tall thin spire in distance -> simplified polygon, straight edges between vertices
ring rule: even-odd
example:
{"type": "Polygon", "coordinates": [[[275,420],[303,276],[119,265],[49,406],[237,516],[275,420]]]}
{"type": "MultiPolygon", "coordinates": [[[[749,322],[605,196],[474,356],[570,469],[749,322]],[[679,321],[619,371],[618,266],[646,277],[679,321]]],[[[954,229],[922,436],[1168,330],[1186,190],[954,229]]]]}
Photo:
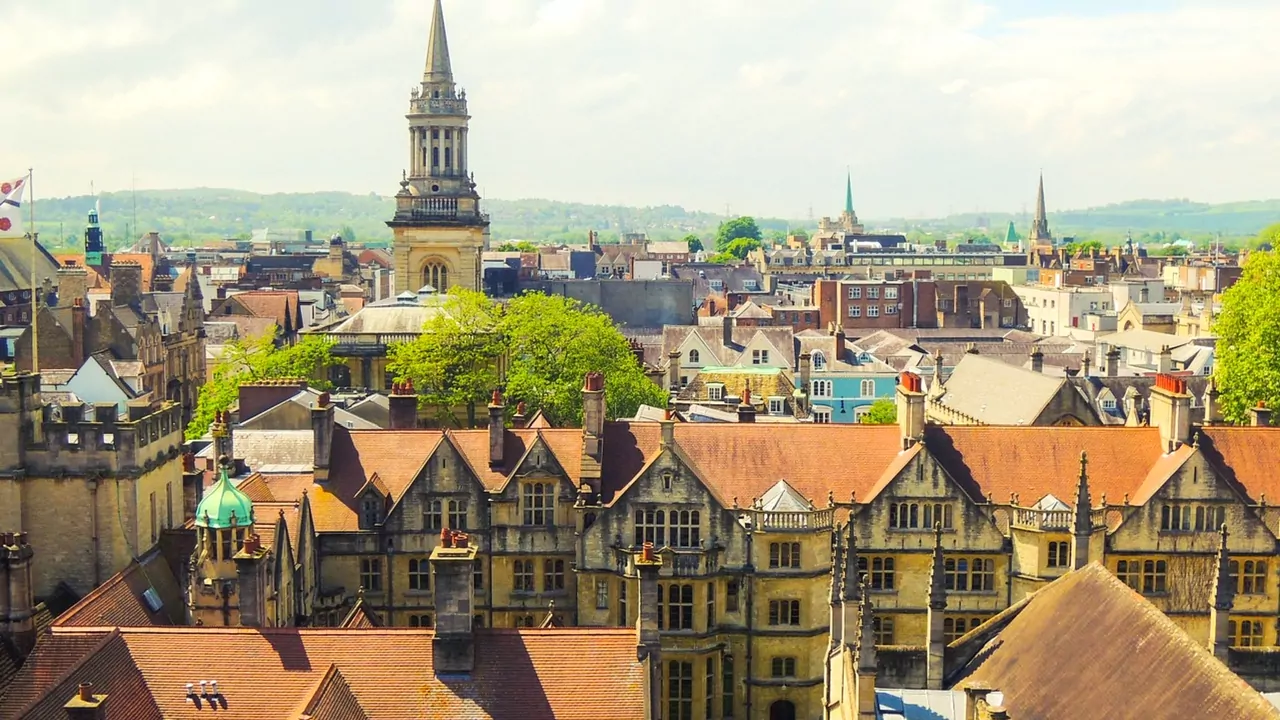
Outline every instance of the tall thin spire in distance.
{"type": "Polygon", "coordinates": [[[432,19],[423,79],[423,83],[451,83],[453,79],[443,12],[441,0],[435,0],[432,19]]]}
{"type": "Polygon", "coordinates": [[[845,213],[854,214],[854,209],[852,193],[851,178],[851,173],[847,167],[846,186],[845,213]]]}
{"type": "Polygon", "coordinates": [[[1049,231],[1044,191],[1043,173],[1041,173],[1039,179],[1035,214],[1030,232],[1029,240],[1034,241],[1049,241],[1052,237],[1049,231]]]}

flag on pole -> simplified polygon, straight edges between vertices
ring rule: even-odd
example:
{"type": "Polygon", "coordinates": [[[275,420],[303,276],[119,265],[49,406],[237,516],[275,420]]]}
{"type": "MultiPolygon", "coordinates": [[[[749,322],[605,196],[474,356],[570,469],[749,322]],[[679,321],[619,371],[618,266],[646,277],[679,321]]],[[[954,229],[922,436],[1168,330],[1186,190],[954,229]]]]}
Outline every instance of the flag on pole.
{"type": "Polygon", "coordinates": [[[17,179],[6,181],[0,181],[0,237],[22,237],[25,233],[21,208],[23,194],[28,178],[25,176],[17,179]]]}

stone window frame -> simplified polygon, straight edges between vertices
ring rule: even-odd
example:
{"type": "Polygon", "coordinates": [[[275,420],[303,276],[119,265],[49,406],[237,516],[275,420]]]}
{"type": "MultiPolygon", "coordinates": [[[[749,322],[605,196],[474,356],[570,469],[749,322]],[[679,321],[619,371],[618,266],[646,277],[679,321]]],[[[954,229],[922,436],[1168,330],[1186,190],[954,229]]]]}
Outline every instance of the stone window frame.
{"type": "Polygon", "coordinates": [[[413,592],[429,592],[431,589],[431,570],[429,558],[410,558],[408,565],[408,589],[413,592]]]}

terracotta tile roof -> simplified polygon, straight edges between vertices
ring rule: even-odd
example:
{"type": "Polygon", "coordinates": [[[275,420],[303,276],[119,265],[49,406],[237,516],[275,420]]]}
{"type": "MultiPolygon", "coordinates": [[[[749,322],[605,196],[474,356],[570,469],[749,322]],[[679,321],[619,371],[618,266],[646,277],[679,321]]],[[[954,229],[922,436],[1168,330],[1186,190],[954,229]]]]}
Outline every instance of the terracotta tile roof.
{"type": "MultiPolygon", "coordinates": [[[[198,718],[209,716],[207,703],[198,708],[187,701],[183,689],[186,683],[215,678],[224,701],[217,716],[226,720],[294,717],[293,713],[325,698],[350,713],[353,706],[338,689],[331,671],[335,667],[366,717],[373,719],[423,718],[429,720],[519,718],[526,720],[602,720],[643,717],[645,702],[645,668],[636,658],[636,634],[632,629],[484,629],[475,631],[476,666],[471,675],[438,679],[432,669],[432,629],[364,629],[169,628],[116,630],[57,629],[38,654],[66,657],[57,678],[21,670],[16,682],[26,688],[21,699],[40,698],[29,717],[66,717],[62,707],[81,680],[94,682],[95,692],[108,694],[107,719],[198,718]],[[95,648],[84,650],[85,639],[95,648]],[[65,667],[78,664],[69,674],[65,667]]],[[[0,706],[0,718],[13,717],[16,707],[6,699],[0,706]]]]}
{"type": "Polygon", "coordinates": [[[1106,494],[1110,504],[1118,504],[1126,494],[1133,496],[1146,480],[1151,468],[1162,455],[1159,429],[1147,427],[1031,427],[927,426],[925,432],[926,447],[959,483],[1000,503],[1008,503],[1011,493],[1017,493],[1022,504],[1029,506],[1048,493],[1068,504],[1072,504],[1079,475],[1081,451],[1087,451],[1090,491],[1095,504],[1100,503],[1100,494],[1106,494]]]}
{"type": "Polygon", "coordinates": [[[1280,498],[1280,476],[1276,471],[1277,462],[1280,457],[1280,429],[1264,427],[1225,427],[1215,426],[1200,429],[1200,450],[1231,480],[1238,484],[1253,502],[1259,503],[1264,495],[1270,504],[1280,498]]]}
{"type": "MultiPolygon", "coordinates": [[[[1195,452],[1191,446],[1182,445],[1173,452],[1161,455],[1150,467],[1149,471],[1141,486],[1135,490],[1129,501],[1136,505],[1144,505],[1195,452]]],[[[1092,472],[1090,479],[1092,484],[1092,472]]]]}
{"type": "Polygon", "coordinates": [[[330,665],[329,670],[319,682],[297,716],[303,718],[312,718],[316,720],[368,720],[369,716],[363,709],[336,665],[330,665]]]}
{"type": "Polygon", "coordinates": [[[268,291],[250,291],[236,294],[227,298],[226,302],[240,304],[251,316],[272,319],[280,329],[285,328],[287,323],[291,326],[295,324],[294,316],[299,306],[299,296],[297,290],[270,290],[268,291]]]}
{"type": "Polygon", "coordinates": [[[361,597],[352,608],[339,627],[350,629],[367,629],[381,627],[382,623],[369,611],[367,606],[361,597]]]}
{"type": "Polygon", "coordinates": [[[490,491],[499,491],[505,484],[507,479],[534,443],[538,430],[507,429],[504,436],[503,461],[502,466],[494,468],[489,465],[489,430],[472,430],[448,431],[447,436],[485,488],[490,491]]]}
{"type": "Polygon", "coordinates": [[[967,681],[982,681],[1003,692],[1010,717],[1044,720],[1073,720],[1084,716],[1139,720],[1179,720],[1192,717],[1245,719],[1278,717],[1277,710],[1158,609],[1096,563],[1067,574],[1032,596],[1006,627],[996,633],[960,675],[967,681]],[[1142,662],[1134,662],[1134,648],[1142,648],[1142,662]]]}
{"type": "MultiPolygon", "coordinates": [[[[31,704],[47,689],[56,685],[89,655],[102,648],[113,635],[111,631],[99,629],[95,631],[86,631],[60,637],[55,641],[52,636],[37,644],[4,695],[0,697],[0,720],[8,720],[28,717],[21,714],[21,710],[31,704]]],[[[63,702],[71,698],[69,694],[63,702]]],[[[60,718],[65,718],[65,712],[60,718]]]]}
{"type": "Polygon", "coordinates": [[[329,480],[321,484],[315,483],[312,474],[256,474],[241,483],[240,488],[253,502],[277,502],[290,503],[300,501],[304,492],[308,495],[312,518],[316,532],[341,532],[359,530],[358,512],[359,494],[371,480],[395,502],[399,501],[445,435],[440,430],[353,430],[335,426],[331,451],[329,480]]]}
{"type": "Polygon", "coordinates": [[[6,638],[0,636],[0,699],[4,696],[7,687],[17,675],[22,658],[19,654],[16,647],[6,638]]]}
{"type": "Polygon", "coordinates": [[[160,552],[156,549],[138,561],[134,561],[90,593],[53,621],[53,627],[156,626],[169,626],[183,623],[185,610],[182,591],[172,570],[160,552]],[[155,596],[162,604],[159,610],[152,611],[143,596],[149,589],[155,591],[155,596]]]}

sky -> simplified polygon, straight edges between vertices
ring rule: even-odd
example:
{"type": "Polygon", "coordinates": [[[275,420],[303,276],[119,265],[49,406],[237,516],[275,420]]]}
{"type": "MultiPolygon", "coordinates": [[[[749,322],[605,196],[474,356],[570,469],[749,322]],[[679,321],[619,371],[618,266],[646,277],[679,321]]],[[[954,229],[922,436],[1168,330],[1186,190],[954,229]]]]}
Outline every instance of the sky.
{"type": "MultiPolygon", "coordinates": [[[[695,0],[443,0],[455,78],[467,91],[471,114],[471,166],[483,196],[633,205],[673,204],[707,211],[795,218],[839,214],[847,167],[852,174],[856,208],[862,218],[923,217],[977,210],[1022,211],[1033,204],[1037,174],[1043,170],[1050,211],[1142,198],[1185,198],[1213,202],[1280,197],[1280,54],[1273,43],[1280,7],[1274,0],[998,0],[695,0]]],[[[406,113],[410,88],[421,80],[432,0],[201,0],[6,0],[0,7],[5,59],[0,176],[15,176],[34,166],[37,197],[142,188],[224,187],[267,192],[334,190],[391,195],[407,162],[406,113]]]]}

